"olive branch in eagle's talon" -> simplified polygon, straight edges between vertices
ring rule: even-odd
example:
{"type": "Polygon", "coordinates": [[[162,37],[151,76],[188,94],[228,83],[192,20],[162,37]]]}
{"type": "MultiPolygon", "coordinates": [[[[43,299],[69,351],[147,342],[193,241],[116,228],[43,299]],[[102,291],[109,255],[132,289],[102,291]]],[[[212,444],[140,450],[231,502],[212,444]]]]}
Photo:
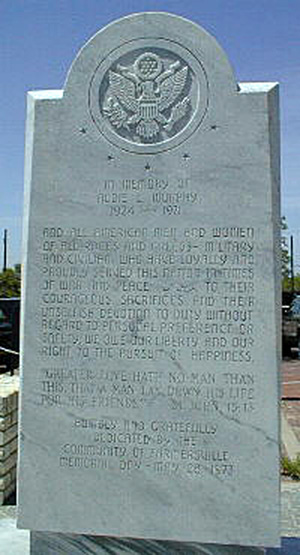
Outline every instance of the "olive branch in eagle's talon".
{"type": "Polygon", "coordinates": [[[104,107],[104,111],[105,115],[109,118],[111,124],[115,127],[119,129],[123,126],[129,130],[129,127],[127,123],[127,113],[123,110],[121,106],[118,102],[114,97],[108,97],[107,103],[104,107]]]}

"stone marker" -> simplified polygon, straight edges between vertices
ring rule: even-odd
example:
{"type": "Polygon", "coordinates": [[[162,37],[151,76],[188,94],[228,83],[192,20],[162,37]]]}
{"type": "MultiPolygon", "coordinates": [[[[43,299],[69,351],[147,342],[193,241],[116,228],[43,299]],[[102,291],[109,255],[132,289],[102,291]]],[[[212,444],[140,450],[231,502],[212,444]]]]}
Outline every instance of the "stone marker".
{"type": "Polygon", "coordinates": [[[80,52],[69,73],[64,91],[29,92],[26,146],[25,275],[22,335],[22,414],[20,440],[19,527],[40,531],[236,545],[276,546],[279,540],[278,393],[279,322],[279,265],[276,261],[279,232],[279,170],[277,85],[273,83],[236,84],[226,56],[213,38],[195,24],[167,13],[145,13],[120,19],[95,35],[80,52]]]}

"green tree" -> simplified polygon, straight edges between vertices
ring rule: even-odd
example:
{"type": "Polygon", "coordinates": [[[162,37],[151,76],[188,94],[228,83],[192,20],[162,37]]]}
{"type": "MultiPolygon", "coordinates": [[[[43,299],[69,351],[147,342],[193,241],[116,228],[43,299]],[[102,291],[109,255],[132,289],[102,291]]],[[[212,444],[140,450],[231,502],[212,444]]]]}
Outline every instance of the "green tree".
{"type": "Polygon", "coordinates": [[[9,298],[14,297],[19,297],[21,292],[21,268],[20,263],[13,268],[10,268],[0,273],[0,297],[5,297],[9,298]]]}

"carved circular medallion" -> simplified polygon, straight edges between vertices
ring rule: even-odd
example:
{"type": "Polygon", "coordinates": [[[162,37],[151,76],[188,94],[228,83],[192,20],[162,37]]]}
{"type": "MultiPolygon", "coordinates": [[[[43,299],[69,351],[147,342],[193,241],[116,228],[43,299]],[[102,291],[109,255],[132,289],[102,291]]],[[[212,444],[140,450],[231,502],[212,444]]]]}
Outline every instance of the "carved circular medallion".
{"type": "Polygon", "coordinates": [[[99,130],[110,142],[127,151],[141,153],[155,153],[173,148],[185,140],[197,129],[206,113],[208,104],[208,84],[204,68],[198,59],[189,51],[173,41],[159,39],[151,41],[140,39],[127,43],[111,52],[96,68],[89,87],[89,105],[91,117],[99,130]]]}

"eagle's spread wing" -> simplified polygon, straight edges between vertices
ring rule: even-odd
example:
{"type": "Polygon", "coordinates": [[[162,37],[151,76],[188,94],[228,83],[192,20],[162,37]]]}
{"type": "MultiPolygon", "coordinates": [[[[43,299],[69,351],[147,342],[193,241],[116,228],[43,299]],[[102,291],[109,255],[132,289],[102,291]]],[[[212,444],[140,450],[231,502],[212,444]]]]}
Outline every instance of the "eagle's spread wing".
{"type": "Polygon", "coordinates": [[[171,106],[178,96],[180,95],[184,88],[187,79],[188,67],[184,66],[182,69],[176,72],[172,75],[168,77],[161,83],[160,90],[160,97],[158,103],[159,110],[163,110],[171,106]]]}
{"type": "Polygon", "coordinates": [[[135,97],[135,84],[129,79],[124,76],[114,72],[115,71],[109,70],[109,85],[110,83],[109,91],[110,95],[116,97],[121,104],[130,111],[135,112],[138,110],[138,103],[135,97]]]}

